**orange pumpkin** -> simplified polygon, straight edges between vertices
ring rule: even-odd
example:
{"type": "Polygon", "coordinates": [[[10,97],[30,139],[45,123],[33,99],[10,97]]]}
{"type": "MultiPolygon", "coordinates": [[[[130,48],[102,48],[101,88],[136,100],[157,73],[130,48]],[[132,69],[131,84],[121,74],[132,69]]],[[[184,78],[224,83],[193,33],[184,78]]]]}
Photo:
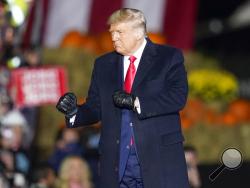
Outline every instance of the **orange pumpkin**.
{"type": "Polygon", "coordinates": [[[208,109],[207,108],[204,118],[204,122],[208,123],[208,124],[212,125],[217,123],[218,115],[214,110],[208,109]]]}
{"type": "Polygon", "coordinates": [[[114,50],[112,41],[111,36],[109,32],[104,32],[100,34],[99,34],[97,38],[98,38],[98,42],[100,49],[101,53],[105,53],[111,51],[113,51],[114,50]]]}
{"type": "Polygon", "coordinates": [[[81,47],[88,52],[98,54],[100,52],[98,46],[97,41],[97,37],[93,35],[83,35],[82,33],[81,40],[81,47]]]}
{"type": "Polygon", "coordinates": [[[239,99],[235,101],[234,101],[230,104],[228,108],[228,112],[234,115],[238,122],[245,122],[249,120],[250,118],[250,106],[248,101],[243,99],[239,99]]]}
{"type": "Polygon", "coordinates": [[[194,122],[190,119],[186,117],[185,116],[183,112],[181,110],[180,114],[181,120],[181,125],[183,129],[187,129],[193,126],[194,124],[194,122]]]}
{"type": "Polygon", "coordinates": [[[237,118],[234,116],[235,115],[229,112],[226,112],[224,113],[219,117],[218,122],[219,123],[226,126],[236,126],[238,121],[237,122],[237,118]]]}
{"type": "Polygon", "coordinates": [[[190,99],[192,98],[188,99],[187,103],[182,113],[184,113],[186,117],[192,120],[192,122],[197,123],[204,120],[204,116],[206,112],[205,106],[204,105],[202,101],[198,99],[190,99]]]}
{"type": "Polygon", "coordinates": [[[166,44],[167,42],[166,37],[163,35],[159,33],[149,33],[147,34],[151,41],[155,43],[162,44],[166,44]]]}
{"type": "Polygon", "coordinates": [[[60,47],[64,48],[66,47],[81,48],[82,38],[82,36],[80,32],[78,31],[71,31],[67,33],[64,37],[61,42],[60,47]]]}

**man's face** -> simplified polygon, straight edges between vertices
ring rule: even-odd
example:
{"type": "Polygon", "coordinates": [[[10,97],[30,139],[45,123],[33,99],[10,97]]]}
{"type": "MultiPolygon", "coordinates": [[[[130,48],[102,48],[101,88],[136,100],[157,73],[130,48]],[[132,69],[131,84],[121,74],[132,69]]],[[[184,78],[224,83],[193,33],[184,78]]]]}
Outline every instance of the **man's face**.
{"type": "Polygon", "coordinates": [[[130,23],[114,23],[116,24],[111,24],[110,27],[109,31],[110,31],[113,44],[114,47],[117,52],[123,55],[132,55],[140,46],[143,40],[143,37],[141,33],[140,35],[140,30],[132,27],[134,26],[130,23]]]}

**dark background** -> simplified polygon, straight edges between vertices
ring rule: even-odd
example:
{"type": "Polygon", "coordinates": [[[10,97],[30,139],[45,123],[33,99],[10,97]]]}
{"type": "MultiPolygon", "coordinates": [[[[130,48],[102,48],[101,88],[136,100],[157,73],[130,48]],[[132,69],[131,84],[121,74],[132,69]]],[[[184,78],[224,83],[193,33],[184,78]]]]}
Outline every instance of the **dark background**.
{"type": "Polygon", "coordinates": [[[214,181],[210,181],[209,178],[210,173],[211,173],[218,168],[221,164],[207,165],[203,165],[199,166],[202,184],[202,188],[249,188],[250,186],[250,163],[248,162],[243,162],[243,163],[239,168],[234,170],[224,169],[214,181]]]}
{"type": "Polygon", "coordinates": [[[233,15],[235,11],[240,5],[244,4],[248,0],[200,0],[199,5],[197,19],[197,25],[195,37],[195,41],[194,50],[198,51],[218,59],[222,67],[232,72],[239,79],[240,89],[240,93],[241,97],[245,98],[250,99],[250,24],[237,28],[232,28],[228,23],[228,19],[233,15]],[[213,21],[215,21],[221,25],[221,30],[217,32],[211,30],[210,26],[213,21]]]}

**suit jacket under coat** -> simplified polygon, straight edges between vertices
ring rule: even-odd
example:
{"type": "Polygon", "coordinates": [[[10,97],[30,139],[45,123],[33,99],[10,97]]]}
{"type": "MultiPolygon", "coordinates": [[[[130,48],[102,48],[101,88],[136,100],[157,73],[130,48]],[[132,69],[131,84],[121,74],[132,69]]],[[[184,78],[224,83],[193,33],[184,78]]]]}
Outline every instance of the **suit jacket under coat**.
{"type": "MultiPolygon", "coordinates": [[[[145,188],[187,188],[188,184],[185,161],[182,144],[183,138],[181,131],[179,112],[184,106],[186,102],[188,88],[183,56],[180,50],[167,46],[157,45],[148,40],[139,64],[132,89],[132,93],[139,98],[142,114],[133,113],[134,135],[145,188]]],[[[70,125],[67,119],[67,126],[74,127],[92,124],[100,120],[102,125],[101,132],[101,136],[99,145],[100,151],[100,175],[102,188],[119,188],[118,176],[119,152],[121,116],[121,109],[114,106],[112,95],[116,90],[122,90],[123,80],[123,56],[115,52],[111,52],[96,59],[94,67],[90,86],[86,103],[80,106],[77,113],[74,125],[70,125]]]]}

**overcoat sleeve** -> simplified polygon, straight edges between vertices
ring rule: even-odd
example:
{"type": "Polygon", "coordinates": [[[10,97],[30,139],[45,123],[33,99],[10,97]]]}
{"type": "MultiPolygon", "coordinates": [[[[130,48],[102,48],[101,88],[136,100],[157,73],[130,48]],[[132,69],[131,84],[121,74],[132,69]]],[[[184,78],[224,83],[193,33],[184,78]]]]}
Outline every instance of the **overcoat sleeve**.
{"type": "MultiPolygon", "coordinates": [[[[97,82],[97,68],[96,64],[98,63],[95,63],[92,74],[90,85],[88,92],[88,97],[86,98],[86,102],[83,104],[78,106],[78,111],[74,122],[73,127],[76,127],[84,125],[88,125],[99,122],[100,120],[101,106],[100,99],[99,90],[97,82]]],[[[70,125],[68,119],[67,125],[70,125]]]]}

